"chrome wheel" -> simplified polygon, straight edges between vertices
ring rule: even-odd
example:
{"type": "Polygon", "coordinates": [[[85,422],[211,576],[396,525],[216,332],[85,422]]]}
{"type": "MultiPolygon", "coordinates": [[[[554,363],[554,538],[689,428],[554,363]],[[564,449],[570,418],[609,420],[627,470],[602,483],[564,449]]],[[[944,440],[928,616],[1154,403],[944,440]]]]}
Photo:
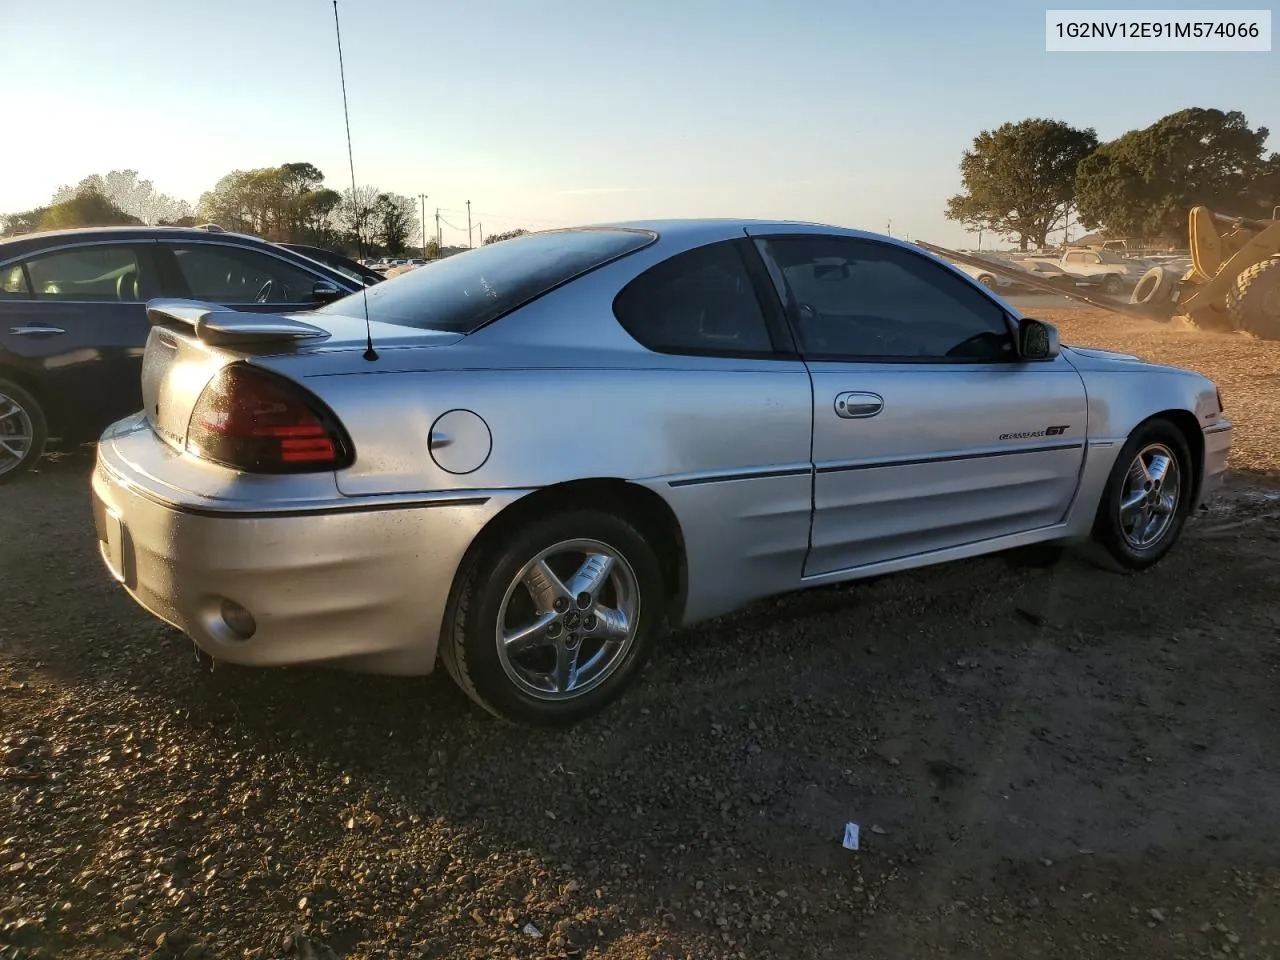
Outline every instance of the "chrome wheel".
{"type": "Polygon", "coordinates": [[[624,661],[635,640],[639,618],[640,590],[635,571],[619,552],[597,540],[581,539],[560,542],[544,550],[522,568],[505,592],[497,617],[496,640],[500,662],[509,679],[524,693],[543,700],[568,700],[579,696],[603,683],[624,661]]]}
{"type": "Polygon", "coordinates": [[[19,402],[0,392],[0,475],[7,473],[21,465],[29,452],[34,439],[34,429],[31,415],[19,402]]]}
{"type": "Polygon", "coordinates": [[[1166,445],[1158,443],[1152,443],[1143,448],[1134,459],[1126,475],[1119,507],[1120,528],[1128,545],[1137,550],[1147,550],[1164,538],[1175,523],[1181,492],[1181,480],[1177,458],[1166,445]]]}

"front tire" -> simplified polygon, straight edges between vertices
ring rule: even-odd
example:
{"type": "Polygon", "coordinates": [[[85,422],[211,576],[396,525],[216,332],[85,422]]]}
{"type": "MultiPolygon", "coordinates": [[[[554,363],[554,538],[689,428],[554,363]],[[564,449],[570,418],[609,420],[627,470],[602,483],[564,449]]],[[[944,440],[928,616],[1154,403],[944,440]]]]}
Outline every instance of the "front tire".
{"type": "Polygon", "coordinates": [[[1234,327],[1265,340],[1280,340],[1280,256],[1274,256],[1255,264],[1241,273],[1227,297],[1228,312],[1234,327]]]}
{"type": "Polygon", "coordinates": [[[1118,456],[1110,474],[1095,520],[1093,538],[1114,567],[1123,571],[1136,571],[1149,568],[1161,560],[1176,543],[1190,510],[1195,484],[1193,461],[1185,436],[1175,425],[1165,419],[1154,419],[1143,424],[1131,435],[1118,456]]]}
{"type": "Polygon", "coordinates": [[[545,725],[569,724],[597,712],[623,692],[646,659],[665,614],[664,583],[659,560],[641,532],[625,519],[594,509],[577,509],[532,521],[476,555],[464,567],[441,641],[441,658],[450,675],[466,694],[490,712],[509,721],[545,725]]]}
{"type": "Polygon", "coordinates": [[[42,457],[47,441],[47,425],[45,416],[38,402],[28,391],[10,380],[0,379],[0,483],[11,481],[31,468],[42,457]]]}

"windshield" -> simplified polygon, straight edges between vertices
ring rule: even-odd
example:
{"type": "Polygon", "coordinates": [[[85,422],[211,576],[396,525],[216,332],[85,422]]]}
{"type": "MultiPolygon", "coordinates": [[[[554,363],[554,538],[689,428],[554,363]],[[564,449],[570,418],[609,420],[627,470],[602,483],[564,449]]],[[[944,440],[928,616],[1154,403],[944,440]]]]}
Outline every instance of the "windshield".
{"type": "MultiPolygon", "coordinates": [[[[368,316],[372,320],[417,328],[467,333],[544,294],[563,283],[656,241],[653,232],[619,228],[589,228],[547,231],[504,240],[434,262],[367,289],[368,316]]],[[[318,312],[363,317],[365,293],[358,293],[322,307],[318,312]]]]}

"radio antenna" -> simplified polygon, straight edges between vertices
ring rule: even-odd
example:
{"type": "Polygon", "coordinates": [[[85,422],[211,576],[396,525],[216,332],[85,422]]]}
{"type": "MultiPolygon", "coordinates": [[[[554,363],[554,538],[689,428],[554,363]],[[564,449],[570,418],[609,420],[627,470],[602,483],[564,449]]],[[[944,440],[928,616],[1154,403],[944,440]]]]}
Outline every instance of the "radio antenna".
{"type": "MultiPolygon", "coordinates": [[[[333,0],[333,4],[338,52],[348,152],[352,189],[351,202],[354,208],[358,257],[363,260],[364,254],[362,228],[363,218],[357,206],[358,200],[349,117],[338,11],[338,0],[333,0]]],[[[362,296],[366,326],[366,350],[362,356],[368,361],[376,361],[378,356],[374,349],[371,333],[371,327],[367,297],[367,285],[362,282],[362,296]]]]}

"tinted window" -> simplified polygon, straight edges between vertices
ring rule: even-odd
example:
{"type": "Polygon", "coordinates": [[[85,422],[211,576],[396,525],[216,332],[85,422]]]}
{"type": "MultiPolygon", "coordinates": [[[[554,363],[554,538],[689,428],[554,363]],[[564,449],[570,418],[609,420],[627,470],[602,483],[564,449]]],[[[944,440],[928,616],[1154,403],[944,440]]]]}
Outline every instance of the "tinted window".
{"type": "Polygon", "coordinates": [[[31,293],[26,281],[26,276],[20,264],[0,268],[0,295],[27,297],[31,293]]]}
{"type": "Polygon", "coordinates": [[[561,284],[653,242],[653,233],[618,229],[576,229],[536,233],[501,241],[458,254],[397,276],[321,308],[321,312],[363,317],[366,297],[370,319],[424,329],[467,333],[534,299],[561,284]]]}
{"type": "Polygon", "coordinates": [[[358,262],[327,250],[301,245],[281,244],[287,248],[298,254],[315,260],[350,279],[363,284],[382,282],[385,278],[358,262]]]}
{"type": "Polygon", "coordinates": [[[31,288],[37,298],[55,300],[136,302],[147,299],[152,293],[151,278],[141,262],[134,247],[118,244],[99,244],[54,252],[27,259],[25,265],[31,288]]]}
{"type": "Polygon", "coordinates": [[[647,348],[660,352],[702,354],[772,354],[772,343],[760,303],[736,242],[725,242],[701,247],[672,257],[637,277],[615,298],[615,316],[630,335],[647,348]]]}
{"type": "Polygon", "coordinates": [[[781,270],[797,335],[806,356],[846,358],[1005,360],[1015,357],[1014,344],[1002,308],[970,283],[925,256],[897,246],[860,240],[816,237],[769,240],[764,246],[781,270]]]}
{"type": "Polygon", "coordinates": [[[192,298],[218,303],[306,303],[312,299],[312,290],[319,276],[278,258],[252,250],[216,244],[170,245],[192,298]]]}

